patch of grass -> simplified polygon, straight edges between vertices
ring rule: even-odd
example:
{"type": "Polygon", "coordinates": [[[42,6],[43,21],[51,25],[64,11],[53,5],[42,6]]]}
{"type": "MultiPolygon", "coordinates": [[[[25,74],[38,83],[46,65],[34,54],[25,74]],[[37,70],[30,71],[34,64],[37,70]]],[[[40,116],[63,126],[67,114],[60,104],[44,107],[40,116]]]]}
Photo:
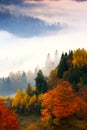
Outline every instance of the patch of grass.
{"type": "MultiPolygon", "coordinates": [[[[53,128],[52,130],[58,130],[56,129],[61,130],[87,130],[87,118],[83,119],[85,118],[81,119],[79,119],[75,116],[68,119],[66,119],[60,122],[62,123],[58,126],[53,128]]],[[[22,128],[22,130],[27,130],[28,126],[32,124],[38,125],[40,128],[40,130],[42,130],[43,128],[43,124],[42,127],[40,121],[39,123],[40,115],[32,114],[30,115],[19,115],[19,122],[22,128]]],[[[48,128],[44,129],[47,130],[50,128],[48,128]]]]}
{"type": "Polygon", "coordinates": [[[84,118],[81,120],[80,120],[76,117],[72,117],[69,119],[65,119],[65,121],[63,121],[61,125],[58,129],[59,130],[87,130],[87,119],[84,119],[84,118]]]}
{"type": "Polygon", "coordinates": [[[27,130],[27,128],[30,124],[38,122],[39,118],[40,118],[40,116],[35,114],[30,114],[32,115],[19,115],[19,122],[22,128],[22,130],[27,130]]]}
{"type": "Polygon", "coordinates": [[[87,120],[83,120],[85,119],[81,120],[74,120],[73,122],[74,126],[76,129],[77,130],[87,130],[87,120]]]}

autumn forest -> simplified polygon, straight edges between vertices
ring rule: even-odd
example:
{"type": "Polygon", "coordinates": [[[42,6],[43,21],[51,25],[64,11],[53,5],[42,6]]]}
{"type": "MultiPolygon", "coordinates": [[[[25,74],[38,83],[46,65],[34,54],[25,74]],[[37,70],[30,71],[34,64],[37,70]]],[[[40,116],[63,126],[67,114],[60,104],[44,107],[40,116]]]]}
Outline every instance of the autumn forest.
{"type": "Polygon", "coordinates": [[[68,52],[62,53],[60,60],[57,66],[50,72],[49,76],[45,76],[42,70],[40,69],[37,73],[36,77],[35,78],[35,85],[33,88],[28,82],[27,86],[27,89],[25,90],[18,89],[14,97],[1,97],[0,100],[0,130],[65,130],[63,129],[70,130],[86,130],[87,126],[86,124],[87,120],[87,51],[84,49],[79,49],[75,50],[71,50],[68,52]],[[24,121],[27,117],[27,123],[22,121],[24,121]]]}

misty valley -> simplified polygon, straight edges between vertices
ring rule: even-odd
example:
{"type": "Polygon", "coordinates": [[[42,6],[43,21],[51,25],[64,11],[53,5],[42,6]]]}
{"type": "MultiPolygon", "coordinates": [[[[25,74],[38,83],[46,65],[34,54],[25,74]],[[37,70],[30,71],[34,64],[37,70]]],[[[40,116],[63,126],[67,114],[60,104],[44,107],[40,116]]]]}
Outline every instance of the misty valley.
{"type": "MultiPolygon", "coordinates": [[[[33,87],[35,86],[35,80],[38,70],[39,72],[40,67],[38,65],[34,70],[34,71],[33,73],[30,69],[28,72],[21,71],[15,72],[17,73],[10,72],[8,77],[4,78],[0,78],[0,95],[3,96],[7,96],[14,95],[18,89],[22,90],[26,90],[28,83],[33,87]]],[[[44,67],[43,66],[42,70],[45,76],[48,76],[52,70],[53,69],[56,67],[59,61],[58,51],[56,50],[54,54],[53,59],[52,58],[50,54],[48,52],[48,55],[47,55],[44,67]]]]}
{"type": "Polygon", "coordinates": [[[0,0],[0,130],[87,130],[87,0],[0,0]]]}

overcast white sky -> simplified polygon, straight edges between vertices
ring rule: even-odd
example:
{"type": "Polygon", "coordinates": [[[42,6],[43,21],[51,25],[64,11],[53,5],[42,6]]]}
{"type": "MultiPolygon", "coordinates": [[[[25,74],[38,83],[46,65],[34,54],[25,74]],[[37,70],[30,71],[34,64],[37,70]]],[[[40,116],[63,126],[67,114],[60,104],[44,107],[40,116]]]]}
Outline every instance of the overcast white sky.
{"type": "MultiPolygon", "coordinates": [[[[87,49],[87,2],[79,2],[64,0],[63,0],[56,2],[57,1],[49,2],[50,1],[38,2],[40,3],[38,4],[42,6],[35,6],[34,8],[29,9],[20,7],[19,12],[19,13],[23,13],[24,15],[31,16],[42,19],[51,23],[59,22],[61,23],[65,23],[69,26],[68,27],[63,29],[59,32],[55,32],[57,33],[55,35],[43,36],[37,36],[26,38],[18,37],[11,33],[4,30],[0,30],[0,77],[4,76],[8,76],[9,72],[15,72],[20,70],[24,70],[26,71],[30,70],[34,71],[35,68],[38,64],[41,68],[42,67],[44,66],[47,54],[50,53],[52,56],[53,57],[55,50],[58,50],[59,56],[60,56],[62,52],[68,51],[70,50],[74,50],[78,48],[83,48],[87,49]]],[[[14,5],[9,5],[10,12],[11,11],[14,9],[16,14],[15,5],[13,9],[12,7],[14,5]]],[[[27,1],[27,5],[31,3],[27,1]]],[[[33,1],[33,3],[37,4],[38,3],[33,1]]],[[[6,8],[7,6],[3,7],[6,8]]],[[[14,12],[14,11],[12,12],[13,14],[14,12]]]]}

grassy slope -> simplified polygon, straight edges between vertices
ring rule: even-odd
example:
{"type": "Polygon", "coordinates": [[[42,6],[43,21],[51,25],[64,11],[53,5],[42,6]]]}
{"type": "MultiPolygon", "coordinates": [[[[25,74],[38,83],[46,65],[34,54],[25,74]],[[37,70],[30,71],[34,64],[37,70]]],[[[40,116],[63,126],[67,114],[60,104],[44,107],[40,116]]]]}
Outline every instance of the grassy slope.
{"type": "MultiPolygon", "coordinates": [[[[74,117],[68,120],[63,121],[61,125],[59,127],[58,125],[58,130],[87,130],[87,118],[83,119],[79,119],[74,117]]],[[[40,117],[36,115],[32,114],[34,115],[23,115],[25,116],[21,115],[23,116],[20,115],[19,117],[19,121],[22,128],[22,130],[27,130],[27,127],[32,123],[36,123],[39,119],[40,117]]]]}
{"type": "Polygon", "coordinates": [[[66,121],[66,120],[61,124],[63,125],[59,125],[61,126],[57,129],[60,130],[87,130],[87,119],[79,119],[74,117],[72,118],[71,119],[66,121]]]}
{"type": "Polygon", "coordinates": [[[37,115],[31,114],[33,115],[20,115],[19,118],[19,122],[22,128],[22,130],[27,130],[27,128],[31,123],[35,123],[39,120],[39,116],[37,115]]]}

